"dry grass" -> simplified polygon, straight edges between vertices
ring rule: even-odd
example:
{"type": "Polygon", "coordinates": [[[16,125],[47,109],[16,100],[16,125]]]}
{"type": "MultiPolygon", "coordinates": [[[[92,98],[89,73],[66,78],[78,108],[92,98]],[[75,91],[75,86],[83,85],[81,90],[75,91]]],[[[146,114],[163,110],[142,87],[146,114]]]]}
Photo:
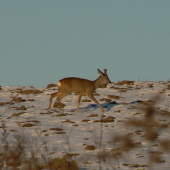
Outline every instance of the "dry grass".
{"type": "MultiPolygon", "coordinates": [[[[0,148],[0,169],[3,170],[20,170],[18,169],[25,170],[41,170],[47,168],[45,169],[62,170],[79,170],[76,161],[72,160],[70,155],[69,158],[70,159],[66,159],[69,157],[57,158],[52,158],[49,153],[46,144],[43,140],[41,133],[37,133],[37,137],[42,140],[42,143],[43,151],[38,150],[34,148],[34,140],[32,139],[28,139],[24,133],[21,135],[16,135],[15,138],[14,142],[10,142],[8,139],[8,133],[6,130],[5,122],[2,121],[2,127],[3,133],[1,137],[1,142],[2,144],[0,148]]],[[[52,130],[59,131],[58,133],[64,129],[58,128],[52,128],[54,129],[49,129],[52,130]]]]}
{"type": "Polygon", "coordinates": [[[48,162],[48,165],[44,166],[44,168],[48,169],[52,168],[56,170],[79,170],[79,169],[77,165],[76,161],[72,160],[69,160],[69,161],[65,158],[55,158],[48,162]]]}

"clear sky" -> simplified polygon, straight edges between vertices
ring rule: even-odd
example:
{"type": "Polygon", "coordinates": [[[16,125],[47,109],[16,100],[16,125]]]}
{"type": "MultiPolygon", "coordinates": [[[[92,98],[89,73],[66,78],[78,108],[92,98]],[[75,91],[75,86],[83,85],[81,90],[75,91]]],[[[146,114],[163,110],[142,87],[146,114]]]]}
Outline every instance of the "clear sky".
{"type": "Polygon", "coordinates": [[[165,81],[170,80],[170,0],[84,0],[69,0],[2,0],[0,3],[0,86],[26,86],[45,87],[50,83],[57,83],[57,81],[65,77],[79,77],[93,80],[98,77],[97,68],[102,69],[107,68],[109,77],[112,82],[124,80],[137,80],[144,81],[148,80],[155,81],[165,81]]]}

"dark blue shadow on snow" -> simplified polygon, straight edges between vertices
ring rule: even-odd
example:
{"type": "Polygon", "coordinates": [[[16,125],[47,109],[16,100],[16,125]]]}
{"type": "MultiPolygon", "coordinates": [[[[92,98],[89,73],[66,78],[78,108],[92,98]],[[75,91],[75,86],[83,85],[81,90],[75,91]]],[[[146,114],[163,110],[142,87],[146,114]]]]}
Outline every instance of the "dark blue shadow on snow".
{"type": "MultiPolygon", "coordinates": [[[[122,104],[123,103],[116,103],[115,101],[111,101],[113,102],[107,103],[108,102],[101,104],[100,104],[106,111],[110,111],[114,106],[122,104]]],[[[81,110],[94,108],[94,110],[98,109],[100,107],[96,104],[90,104],[86,107],[81,108],[80,106],[79,110],[81,111],[81,110]]],[[[134,101],[130,103],[126,103],[129,104],[134,104],[142,102],[143,102],[145,101],[138,100],[136,101],[134,101]]]]}

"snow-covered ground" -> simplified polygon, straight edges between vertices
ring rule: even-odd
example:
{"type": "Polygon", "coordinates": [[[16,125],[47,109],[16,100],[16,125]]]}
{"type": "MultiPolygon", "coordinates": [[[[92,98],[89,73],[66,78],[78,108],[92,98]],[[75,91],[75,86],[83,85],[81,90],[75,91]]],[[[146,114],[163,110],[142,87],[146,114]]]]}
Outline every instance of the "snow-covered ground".
{"type": "MultiPolygon", "coordinates": [[[[45,88],[23,87],[1,87],[0,94],[0,109],[1,121],[5,122],[6,129],[9,133],[8,140],[15,141],[15,135],[24,134],[32,140],[32,144],[37,148],[43,150],[42,143],[46,140],[49,154],[60,157],[67,153],[75,153],[74,158],[80,168],[99,169],[99,160],[96,156],[99,151],[104,151],[106,154],[105,160],[102,156],[100,165],[101,169],[147,169],[149,157],[153,152],[158,153],[161,157],[160,163],[154,163],[152,167],[155,169],[170,169],[170,156],[167,146],[167,151],[164,151],[161,147],[161,142],[166,139],[170,139],[169,134],[170,116],[170,82],[140,82],[138,81],[131,84],[117,85],[113,83],[107,86],[107,88],[100,88],[96,90],[95,97],[104,109],[106,113],[102,113],[99,107],[91,101],[82,102],[78,113],[76,112],[77,102],[77,96],[74,94],[70,94],[60,101],[66,105],[62,111],[56,108],[45,110],[48,106],[49,96],[50,94],[58,91],[57,87],[45,88]],[[154,119],[158,122],[158,126],[152,127],[149,127],[154,129],[159,128],[158,137],[152,141],[148,140],[144,137],[146,131],[141,127],[125,125],[125,122],[132,119],[143,120],[145,119],[145,111],[142,107],[147,107],[147,104],[153,104],[152,100],[159,95],[159,99],[155,105],[156,111],[154,119]],[[137,147],[126,150],[119,150],[122,156],[112,157],[107,157],[119,149],[117,143],[119,142],[114,142],[114,137],[122,135],[130,136],[137,145],[137,147]],[[30,94],[19,93],[20,90],[33,90],[30,94]],[[43,93],[34,94],[35,90],[39,90],[43,93]],[[21,96],[21,102],[14,101],[21,96]],[[106,120],[107,121],[101,124],[101,116],[103,116],[102,120],[106,120]],[[21,106],[25,106],[24,110],[22,110],[21,106]],[[9,103],[14,99],[11,105],[9,103]]],[[[0,133],[2,138],[3,129],[0,127],[0,133]]],[[[85,96],[82,97],[82,101],[89,98],[85,96]]],[[[53,98],[53,105],[55,101],[53,98]]]]}

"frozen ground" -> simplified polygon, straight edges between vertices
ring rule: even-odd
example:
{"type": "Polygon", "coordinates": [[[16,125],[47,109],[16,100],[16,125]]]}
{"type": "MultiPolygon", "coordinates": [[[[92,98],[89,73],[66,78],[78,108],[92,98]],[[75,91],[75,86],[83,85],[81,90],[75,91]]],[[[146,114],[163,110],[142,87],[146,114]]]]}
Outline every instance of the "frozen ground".
{"type": "MultiPolygon", "coordinates": [[[[81,103],[79,113],[76,112],[77,102],[77,95],[71,94],[62,99],[62,103],[66,105],[62,111],[56,108],[45,110],[47,107],[50,94],[57,91],[57,87],[48,88],[18,87],[1,87],[0,94],[0,106],[1,124],[4,120],[7,132],[9,133],[8,139],[14,142],[15,138],[14,136],[24,134],[29,138],[36,149],[43,150],[43,145],[41,144],[45,141],[50,155],[54,157],[58,156],[60,157],[67,153],[73,153],[76,155],[72,158],[76,160],[80,168],[95,169],[99,169],[99,167],[103,169],[148,169],[148,162],[151,152],[159,153],[161,160],[156,160],[152,167],[154,169],[170,169],[170,155],[167,146],[167,151],[162,149],[161,142],[166,139],[170,139],[169,134],[170,116],[170,82],[133,82],[130,84],[117,85],[113,83],[107,86],[107,88],[101,88],[96,90],[95,97],[105,109],[105,113],[102,113],[99,107],[91,101],[84,101],[81,103]],[[153,104],[152,100],[159,94],[159,99],[155,107],[157,111],[154,118],[158,123],[157,127],[150,126],[151,128],[160,129],[157,138],[153,140],[146,140],[145,135],[145,131],[141,127],[133,126],[126,126],[125,122],[134,118],[140,120],[145,120],[145,111],[142,107],[147,107],[148,104],[153,104]],[[137,147],[124,150],[119,150],[118,143],[114,143],[114,137],[118,136],[125,135],[130,136],[137,145],[137,147]],[[101,151],[107,153],[105,159],[102,156],[100,165],[99,163],[99,158],[95,157],[101,151]],[[33,90],[29,94],[17,93],[21,90],[33,90]],[[21,97],[23,101],[13,101],[11,105],[8,103],[17,98],[21,97]],[[117,152],[116,157],[108,157],[109,154],[117,152]],[[101,123],[101,115],[106,120],[104,123],[101,123]],[[34,94],[35,90],[39,90],[43,93],[34,94]],[[22,110],[21,106],[25,106],[24,110],[22,110]]],[[[0,133],[2,138],[3,129],[0,127],[0,133]]],[[[81,100],[88,99],[85,95],[81,100]]],[[[53,105],[55,101],[53,98],[53,105]]]]}

